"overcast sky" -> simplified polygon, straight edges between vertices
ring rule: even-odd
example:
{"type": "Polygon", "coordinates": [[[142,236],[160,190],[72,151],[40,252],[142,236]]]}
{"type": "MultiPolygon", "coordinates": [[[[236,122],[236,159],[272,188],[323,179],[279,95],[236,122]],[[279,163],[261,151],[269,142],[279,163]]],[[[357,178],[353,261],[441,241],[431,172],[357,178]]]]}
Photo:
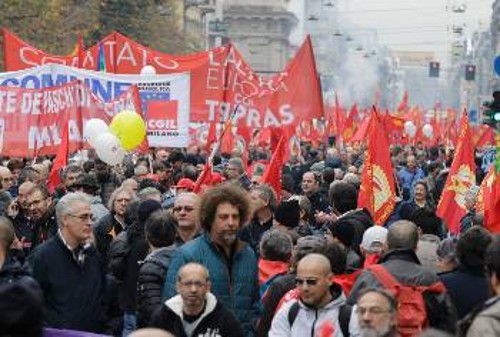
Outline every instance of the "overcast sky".
{"type": "MultiPolygon", "coordinates": [[[[448,29],[454,24],[458,25],[466,24],[466,32],[470,37],[475,30],[488,30],[491,16],[491,7],[493,0],[387,0],[329,0],[337,3],[341,20],[347,20],[358,26],[377,29],[380,44],[396,50],[415,51],[431,51],[435,53],[437,59],[445,63],[452,40],[452,36],[448,29]],[[457,14],[448,9],[453,2],[458,4],[463,3],[467,6],[464,14],[457,14]]],[[[303,2],[308,0],[291,0],[291,8],[298,12],[297,16],[303,18],[300,14],[303,2]]]]}

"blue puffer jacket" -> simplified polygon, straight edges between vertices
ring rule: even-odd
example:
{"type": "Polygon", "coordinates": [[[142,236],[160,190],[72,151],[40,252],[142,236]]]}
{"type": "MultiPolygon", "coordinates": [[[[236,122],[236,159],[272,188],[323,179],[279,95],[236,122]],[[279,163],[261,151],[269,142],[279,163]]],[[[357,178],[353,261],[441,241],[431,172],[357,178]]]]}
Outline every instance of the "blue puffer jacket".
{"type": "Polygon", "coordinates": [[[257,261],[254,251],[246,244],[239,241],[234,254],[228,263],[221,251],[213,244],[207,232],[196,239],[184,245],[172,256],[163,291],[163,301],[176,295],[176,282],[179,269],[185,264],[191,262],[196,262],[208,267],[212,286],[211,291],[223,305],[234,313],[241,324],[246,336],[253,336],[258,312],[258,274],[257,261]]]}

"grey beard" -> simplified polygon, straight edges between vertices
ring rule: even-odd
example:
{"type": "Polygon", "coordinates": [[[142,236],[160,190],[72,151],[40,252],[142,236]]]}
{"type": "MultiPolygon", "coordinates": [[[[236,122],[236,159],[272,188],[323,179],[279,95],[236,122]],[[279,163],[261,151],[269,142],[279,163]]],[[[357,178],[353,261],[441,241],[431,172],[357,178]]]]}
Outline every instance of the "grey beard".
{"type": "Polygon", "coordinates": [[[382,337],[386,335],[390,332],[391,328],[389,324],[387,324],[383,329],[382,331],[378,331],[373,328],[370,327],[366,328],[361,328],[361,336],[364,337],[382,337]]]}
{"type": "Polygon", "coordinates": [[[228,243],[233,244],[237,238],[237,235],[235,234],[223,234],[222,237],[224,241],[228,243]]]}

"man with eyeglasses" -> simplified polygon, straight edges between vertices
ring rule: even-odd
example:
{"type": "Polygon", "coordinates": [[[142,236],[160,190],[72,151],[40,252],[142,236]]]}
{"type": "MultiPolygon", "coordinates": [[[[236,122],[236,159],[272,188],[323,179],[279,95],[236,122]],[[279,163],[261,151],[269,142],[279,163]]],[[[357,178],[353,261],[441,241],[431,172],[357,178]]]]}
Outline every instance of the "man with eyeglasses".
{"type": "Polygon", "coordinates": [[[43,243],[57,234],[57,222],[56,220],[54,204],[46,185],[44,184],[39,184],[32,187],[27,194],[27,200],[26,204],[28,208],[28,215],[30,219],[30,225],[34,233],[32,245],[33,248],[42,243],[43,243]]]}
{"type": "Polygon", "coordinates": [[[79,192],[67,193],[58,203],[56,207],[56,215],[59,228],[57,235],[35,249],[32,255],[31,264],[34,278],[38,281],[44,294],[45,319],[47,327],[93,332],[102,332],[105,319],[103,303],[105,286],[104,269],[96,249],[91,243],[92,239],[92,223],[91,200],[86,194],[79,192]]]}
{"type": "Polygon", "coordinates": [[[244,333],[239,323],[234,314],[225,308],[210,291],[211,285],[208,269],[199,263],[188,263],[180,269],[177,277],[176,288],[178,294],[165,302],[153,315],[149,325],[153,327],[161,328],[177,336],[209,336],[232,337],[243,337],[244,333]]]}
{"type": "Polygon", "coordinates": [[[324,329],[333,329],[335,336],[360,336],[358,323],[354,313],[345,303],[346,299],[341,286],[333,282],[330,262],[327,257],[321,254],[312,253],[307,255],[298,262],[297,273],[295,281],[299,294],[299,299],[291,301],[281,308],[273,319],[269,337],[288,337],[319,336],[324,329]]]}
{"type": "Polygon", "coordinates": [[[186,192],[178,195],[176,198],[173,209],[173,214],[178,223],[177,234],[175,242],[178,247],[192,240],[200,235],[201,231],[198,219],[198,209],[199,197],[194,193],[186,192]]]}
{"type": "Polygon", "coordinates": [[[398,337],[399,335],[396,328],[397,320],[397,302],[394,296],[388,292],[382,289],[368,288],[361,292],[357,302],[356,313],[357,313],[362,337],[398,337]]]}

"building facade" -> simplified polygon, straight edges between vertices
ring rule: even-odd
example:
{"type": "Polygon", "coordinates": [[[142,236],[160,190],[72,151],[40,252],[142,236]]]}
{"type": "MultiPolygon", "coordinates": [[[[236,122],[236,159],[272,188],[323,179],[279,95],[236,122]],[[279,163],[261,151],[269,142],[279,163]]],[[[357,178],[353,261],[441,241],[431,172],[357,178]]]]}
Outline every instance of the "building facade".
{"type": "Polygon", "coordinates": [[[272,73],[282,71],[293,53],[290,43],[290,34],[293,28],[297,25],[298,21],[295,15],[287,9],[288,4],[288,0],[275,0],[271,1],[259,0],[225,0],[223,10],[223,21],[227,30],[227,37],[238,49],[256,72],[262,74],[272,73]]]}

